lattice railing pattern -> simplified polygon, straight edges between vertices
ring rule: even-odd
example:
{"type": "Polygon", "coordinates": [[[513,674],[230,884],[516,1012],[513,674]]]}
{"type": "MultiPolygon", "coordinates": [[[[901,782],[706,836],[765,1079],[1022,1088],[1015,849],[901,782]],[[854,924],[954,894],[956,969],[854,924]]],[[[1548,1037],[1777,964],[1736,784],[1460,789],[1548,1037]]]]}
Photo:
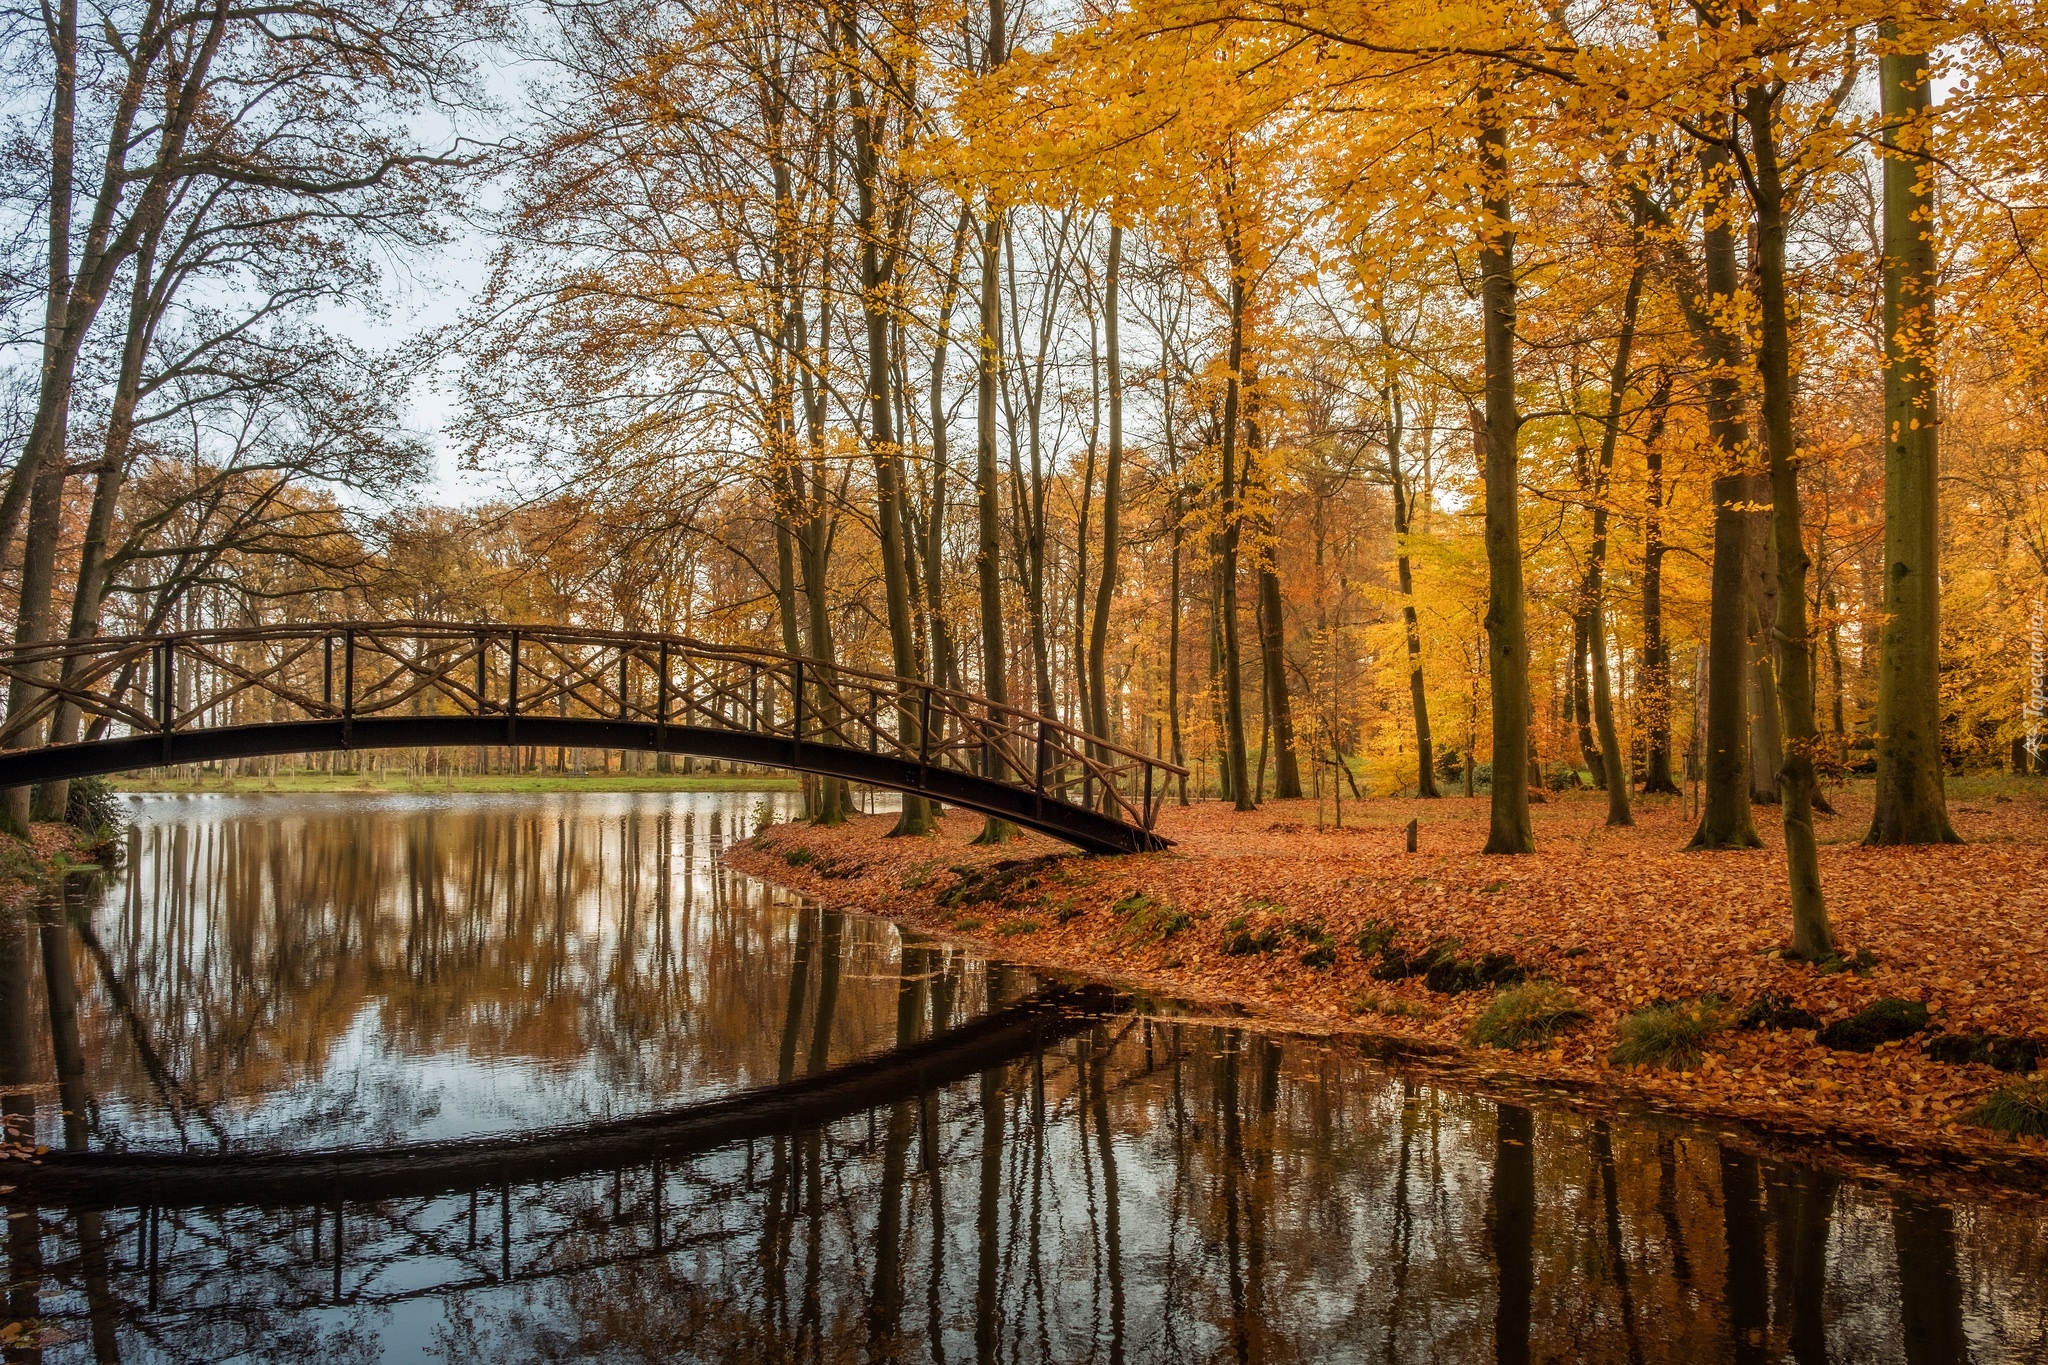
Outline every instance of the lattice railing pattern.
{"type": "Polygon", "coordinates": [[[1044,716],[929,684],[772,652],[714,645],[680,636],[542,626],[463,625],[407,621],[296,625],[105,639],[0,650],[0,673],[21,700],[0,726],[0,752],[65,742],[238,725],[395,716],[557,717],[727,729],[851,749],[980,776],[1151,829],[1169,778],[1186,770],[1044,716]]]}

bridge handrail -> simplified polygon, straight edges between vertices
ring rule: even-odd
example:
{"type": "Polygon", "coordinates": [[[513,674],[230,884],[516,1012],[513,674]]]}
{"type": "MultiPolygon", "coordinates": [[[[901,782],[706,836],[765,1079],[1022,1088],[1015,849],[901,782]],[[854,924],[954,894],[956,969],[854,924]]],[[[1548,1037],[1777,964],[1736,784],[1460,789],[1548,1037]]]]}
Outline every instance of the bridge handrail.
{"type": "Polygon", "coordinates": [[[662,697],[682,700],[686,716],[711,715],[730,728],[736,713],[764,732],[806,742],[813,722],[824,742],[886,751],[919,765],[962,766],[1000,762],[1022,784],[1059,798],[1077,781],[1090,807],[1099,781],[1103,803],[1120,806],[1148,830],[1157,814],[1151,785],[1159,775],[1186,776],[1186,768],[1033,711],[930,682],[764,648],[702,640],[685,634],[529,623],[408,620],[326,620],[0,646],[0,676],[28,685],[24,703],[0,725],[0,752],[38,746],[21,742],[64,709],[143,734],[166,733],[248,692],[330,719],[384,713],[424,695],[439,695],[481,715],[540,714],[527,708],[552,702],[669,726],[665,700],[652,707],[628,696],[631,661],[653,665],[662,697]],[[184,711],[161,679],[188,653],[211,671],[217,690],[184,711]],[[334,646],[339,641],[353,661],[360,645],[392,667],[365,680],[369,690],[358,696],[354,674],[336,702],[334,646]],[[748,669],[757,681],[741,685],[693,676],[691,668],[708,663],[748,669]],[[278,658],[251,664],[225,657],[235,645],[296,645],[278,658]],[[504,645],[506,697],[488,696],[495,645],[504,645]],[[616,690],[610,666],[560,652],[591,648],[618,653],[616,690]],[[321,672],[323,685],[306,692],[291,676],[294,665],[321,672]],[[1143,803],[1116,790],[1120,780],[1143,777],[1143,803]],[[542,680],[533,694],[524,690],[519,648],[531,648],[524,669],[542,680]],[[826,716],[807,716],[801,694],[814,689],[826,716]],[[450,660],[430,650],[436,643],[474,646],[450,660]],[[792,711],[776,715],[775,688],[786,690],[792,711]],[[883,706],[900,716],[896,734],[883,726],[883,706]],[[675,665],[683,666],[683,689],[673,694],[675,665]],[[456,676],[474,660],[475,682],[456,676]],[[914,753],[902,737],[914,730],[918,737],[914,753]],[[765,673],[770,684],[764,700],[757,680],[765,673]],[[400,651],[407,642],[430,649],[400,651]]]}

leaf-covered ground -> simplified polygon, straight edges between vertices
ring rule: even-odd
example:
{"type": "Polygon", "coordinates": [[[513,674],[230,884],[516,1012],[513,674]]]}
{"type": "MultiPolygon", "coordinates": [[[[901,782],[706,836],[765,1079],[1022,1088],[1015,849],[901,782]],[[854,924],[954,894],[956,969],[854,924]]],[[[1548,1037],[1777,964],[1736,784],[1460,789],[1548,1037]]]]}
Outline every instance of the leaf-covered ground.
{"type": "Polygon", "coordinates": [[[935,839],[886,839],[893,816],[860,817],[838,830],[781,825],[728,855],[735,866],[846,906],[980,942],[1019,962],[1092,970],[1187,999],[1239,1001],[1289,1025],[1365,1032],[1414,1045],[1445,1064],[1636,1095],[1692,1113],[1740,1118],[1771,1132],[1816,1134],[1961,1160],[1991,1157],[2048,1170],[2048,1142],[2000,1137],[1963,1121],[1984,1096],[2018,1078],[1980,1062],[1938,1062],[1924,1050],[1932,1036],[1981,1033],[2048,1043],[2048,804],[2028,786],[1950,799],[1962,847],[1864,849],[1871,789],[1862,782],[1832,793],[1840,814],[1821,820],[1823,876],[1843,961],[1827,971],[1778,956],[1790,930],[1775,809],[1757,808],[1762,851],[1683,853],[1691,825],[1676,800],[1639,802],[1634,829],[1607,830],[1599,793],[1556,795],[1534,812],[1540,852],[1531,857],[1484,857],[1485,799],[1347,801],[1341,831],[1314,802],[1274,802],[1243,816],[1215,803],[1166,810],[1159,827],[1177,846],[1164,854],[1088,860],[1033,835],[998,849],[971,846],[980,817],[950,812],[935,839]],[[1830,1024],[1887,997],[1925,1003],[1930,1029],[1867,1054],[1819,1046],[1813,1027],[1729,1028],[1714,1035],[1694,1070],[1617,1066],[1608,1059],[1624,1017],[1656,1003],[1717,996],[1730,1017],[1767,995],[1830,1024]],[[1421,975],[1388,981],[1382,939],[1411,956],[1451,938],[1462,961],[1498,954],[1575,994],[1588,1016],[1546,1046],[1517,1052],[1467,1044],[1467,1031],[1497,990],[1431,991],[1421,975]],[[1404,852],[1404,826],[1419,821],[1418,852],[1404,852]]]}

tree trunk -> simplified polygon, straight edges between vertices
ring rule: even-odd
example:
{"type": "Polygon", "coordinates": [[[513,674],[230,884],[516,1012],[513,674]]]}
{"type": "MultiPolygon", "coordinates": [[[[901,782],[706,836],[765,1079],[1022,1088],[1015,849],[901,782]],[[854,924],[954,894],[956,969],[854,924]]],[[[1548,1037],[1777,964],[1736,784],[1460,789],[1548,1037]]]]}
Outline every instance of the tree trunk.
{"type": "Polygon", "coordinates": [[[1638,675],[1638,699],[1646,731],[1644,793],[1680,794],[1671,769],[1671,724],[1672,710],[1668,644],[1663,634],[1662,587],[1662,562],[1665,552],[1662,531],[1664,492],[1661,443],[1670,391],[1669,371],[1660,370],[1657,386],[1650,401],[1650,423],[1645,442],[1646,482],[1642,587],[1642,615],[1644,639],[1638,675]]]}
{"type": "Polygon", "coordinates": [[[1493,754],[1490,831],[1484,852],[1496,854],[1532,853],[1535,849],[1528,786],[1531,775],[1527,753],[1531,736],[1525,607],[1519,526],[1518,441],[1514,359],[1515,291],[1507,134],[1492,108],[1493,92],[1481,91],[1478,103],[1495,120],[1481,132],[1479,147],[1485,210],[1489,219],[1480,253],[1485,383],[1485,534],[1489,573],[1489,602],[1486,617],[1492,690],[1493,754]]]}
{"type": "Polygon", "coordinates": [[[1387,450],[1397,556],[1397,580],[1401,596],[1409,671],[1410,696],[1418,763],[1417,797],[1437,799],[1441,795],[1436,782],[1419,625],[1408,544],[1413,515],[1403,465],[1404,418],[1397,384],[1389,384],[1387,391],[1389,421],[1387,450]]]}
{"type": "Polygon", "coordinates": [[[1778,773],[1783,761],[1783,736],[1776,702],[1773,627],[1777,619],[1778,573],[1775,535],[1767,524],[1758,528],[1752,555],[1751,609],[1749,614],[1750,658],[1749,714],[1750,720],[1750,800],[1757,805],[1778,804],[1778,773]]]}
{"type": "MultiPolygon", "coordinates": [[[[1278,549],[1268,512],[1260,512],[1261,542],[1257,565],[1259,601],[1258,620],[1260,636],[1264,705],[1275,751],[1275,799],[1299,799],[1302,795],[1290,699],[1286,680],[1284,608],[1276,564],[1278,549]]],[[[1252,481],[1263,445],[1258,424],[1248,416],[1245,427],[1247,485],[1252,481]]],[[[1261,741],[1261,784],[1263,780],[1266,747],[1261,741]]],[[[1270,506],[1270,498],[1261,499],[1262,506],[1270,506]]]]}
{"type": "Polygon", "coordinates": [[[1608,800],[1608,827],[1633,825],[1629,802],[1629,757],[1622,752],[1615,723],[1605,620],[1605,569],[1608,546],[1608,491],[1618,442],[1645,269],[1639,260],[1632,272],[1624,299],[1622,323],[1612,370],[1600,452],[1594,476],[1593,536],[1589,555],[1585,621],[1591,667],[1593,717],[1604,762],[1603,778],[1608,800]]]}
{"type": "Polygon", "coordinates": [[[1779,784],[1793,916],[1792,953],[1810,962],[1831,956],[1833,945],[1821,884],[1813,822],[1815,722],[1806,589],[1809,562],[1804,542],[1796,455],[1789,313],[1785,295],[1785,222],[1773,124],[1773,100],[1753,86],[1745,101],[1755,161],[1758,303],[1761,323],[1758,362],[1761,373],[1778,578],[1776,623],[1777,689],[1785,745],[1779,784]]]}
{"type": "MultiPolygon", "coordinates": [[[[875,102],[877,94],[852,91],[852,124],[856,165],[859,266],[866,331],[869,422],[868,447],[876,478],[877,531],[880,544],[893,670],[901,680],[919,676],[903,509],[903,466],[892,423],[889,365],[889,308],[885,291],[894,268],[893,252],[884,260],[879,212],[881,121],[886,116],[875,102]]],[[[928,801],[906,792],[893,835],[920,836],[935,832],[928,801]]],[[[906,752],[915,752],[922,744],[919,712],[909,693],[897,699],[897,738],[906,752]]],[[[848,50],[858,53],[861,43],[850,18],[846,20],[848,50]]]]}
{"type": "MultiPolygon", "coordinates": [[[[977,444],[976,491],[978,539],[976,560],[979,595],[983,693],[992,704],[989,713],[990,727],[1000,732],[1007,724],[1007,669],[1001,589],[1000,502],[997,456],[997,385],[1002,353],[999,265],[1002,237],[1001,213],[991,213],[982,228],[981,247],[979,366],[977,377],[977,444]]],[[[975,843],[1001,845],[1017,837],[1020,831],[1009,821],[989,816],[975,843]]],[[[997,746],[984,749],[984,775],[996,780],[1021,775],[1007,774],[997,746]]],[[[991,6],[991,54],[1002,51],[1002,3],[997,0],[991,6]]]]}
{"type": "MultiPolygon", "coordinates": [[[[29,499],[15,643],[24,646],[45,643],[51,635],[58,542],[61,533],[63,484],[67,473],[61,452],[43,460],[29,499]]],[[[26,837],[31,812],[29,787],[9,788],[0,797],[0,828],[26,837]]],[[[34,703],[43,690],[18,674],[9,687],[8,717],[17,716],[34,703]]],[[[32,732],[15,735],[14,744],[33,747],[39,737],[32,732]]],[[[45,677],[50,666],[44,664],[22,671],[45,677]]],[[[51,819],[47,809],[37,813],[51,819]]]]}
{"type": "Polygon", "coordinates": [[[1884,55],[1880,62],[1883,132],[1886,463],[1883,597],[1875,739],[1877,770],[1875,810],[1866,845],[1960,843],[1947,815],[1940,745],[1939,651],[1938,418],[1934,370],[1936,261],[1933,228],[1935,171],[1925,152],[1931,124],[1931,93],[1925,53],[1884,55]]]}
{"type": "MultiPolygon", "coordinates": [[[[1720,463],[1710,489],[1715,508],[1708,655],[1706,731],[1702,751],[1705,789],[1699,824],[1689,846],[1696,849],[1749,848],[1762,846],[1751,819],[1748,696],[1750,653],[1747,625],[1750,531],[1763,495],[1758,476],[1743,468],[1749,442],[1740,389],[1741,343],[1720,321],[1719,310],[1733,306],[1740,285],[1734,243],[1723,206],[1716,204],[1706,222],[1702,251],[1707,299],[1704,305],[1686,308],[1688,320],[1710,369],[1706,382],[1707,423],[1720,463]]],[[[1711,145],[1698,153],[1702,171],[1711,183],[1721,183],[1727,172],[1727,155],[1711,145]]]]}
{"type": "MultiPolygon", "coordinates": [[[[1119,291],[1123,228],[1112,222],[1109,235],[1104,304],[1105,344],[1107,364],[1108,444],[1103,500],[1101,576],[1096,594],[1087,655],[1090,727],[1099,738],[1110,739],[1106,662],[1110,611],[1117,583],[1122,465],[1122,372],[1119,345],[1119,291]]],[[[1103,800],[1108,804],[1111,795],[1104,791],[1103,800]]]]}
{"type": "MultiPolygon", "coordinates": [[[[1177,765],[1186,768],[1181,722],[1180,675],[1181,670],[1183,517],[1182,492],[1175,439],[1171,372],[1167,357],[1162,353],[1162,405],[1168,476],[1174,483],[1170,499],[1169,634],[1167,670],[1167,702],[1171,761],[1177,765]]],[[[1183,807],[1190,805],[1186,774],[1178,778],[1178,803],[1183,807]]]]}
{"type": "Polygon", "coordinates": [[[1231,271],[1228,308],[1229,332],[1226,381],[1222,410],[1219,486],[1220,518],[1218,581],[1218,612],[1220,619],[1227,775],[1230,794],[1237,811],[1256,809],[1250,778],[1244,717],[1237,589],[1240,539],[1240,481],[1235,467],[1243,353],[1243,319],[1246,301],[1244,269],[1234,235],[1226,232],[1231,271]]]}

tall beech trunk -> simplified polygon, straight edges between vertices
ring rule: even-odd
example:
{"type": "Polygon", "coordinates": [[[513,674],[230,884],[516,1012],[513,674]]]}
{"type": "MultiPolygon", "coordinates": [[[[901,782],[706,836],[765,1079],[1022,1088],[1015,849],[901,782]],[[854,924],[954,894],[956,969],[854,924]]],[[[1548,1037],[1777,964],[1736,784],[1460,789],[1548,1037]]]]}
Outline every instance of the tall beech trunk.
{"type": "MultiPolygon", "coordinates": [[[[1589,626],[1587,613],[1583,609],[1572,617],[1572,647],[1565,699],[1566,718],[1574,724],[1582,761],[1588,770],[1594,787],[1604,789],[1607,784],[1605,756],[1599,747],[1593,730],[1589,657],[1589,626]]],[[[1582,581],[1581,596],[1589,589],[1582,581]]]]}
{"type": "Polygon", "coordinates": [[[1665,552],[1662,523],[1665,496],[1661,444],[1670,393],[1670,372],[1661,369],[1650,403],[1650,423],[1645,439],[1646,468],[1642,586],[1643,646],[1639,662],[1637,693],[1646,736],[1643,792],[1679,795],[1671,766],[1671,697],[1668,643],[1663,632],[1662,563],[1665,552]]]}
{"type": "Polygon", "coordinates": [[[1484,352],[1485,486],[1485,536],[1489,573],[1488,631],[1493,740],[1490,829],[1484,852],[1491,854],[1531,853],[1536,850],[1530,813],[1528,748],[1530,740],[1529,667],[1520,536],[1517,439],[1520,417],[1516,409],[1514,360],[1515,290],[1507,131],[1497,118],[1492,91],[1480,91],[1477,100],[1489,123],[1480,134],[1479,149],[1487,227],[1480,252],[1484,352]]]}
{"type": "MultiPolygon", "coordinates": [[[[1697,849],[1761,847],[1751,813],[1749,771],[1749,568],[1751,533],[1764,493],[1759,477],[1747,469],[1749,436],[1743,411],[1739,372],[1743,359],[1741,341],[1721,320],[1720,310],[1733,306],[1740,287],[1733,235],[1724,205],[1714,204],[1703,231],[1702,254],[1707,298],[1686,308],[1688,322],[1710,370],[1705,385],[1707,426],[1720,463],[1712,482],[1714,524],[1709,623],[1706,726],[1702,754],[1704,789],[1699,824],[1688,846],[1697,849]]],[[[1697,156],[1708,183],[1726,183],[1728,156],[1719,146],[1705,146],[1697,156]]]]}
{"type": "MultiPolygon", "coordinates": [[[[1119,294],[1123,228],[1112,222],[1109,235],[1104,304],[1104,332],[1107,369],[1108,439],[1103,499],[1101,576],[1097,588],[1087,652],[1087,678],[1090,708],[1090,727],[1099,738],[1110,739],[1106,662],[1110,611],[1117,583],[1123,446],[1122,431],[1122,371],[1119,344],[1119,294]]],[[[1106,804],[1112,799],[1106,790],[1102,797],[1106,804]]]]}
{"type": "Polygon", "coordinates": [[[1768,523],[1756,528],[1752,545],[1749,625],[1750,649],[1748,706],[1750,721],[1749,747],[1750,799],[1754,804],[1775,805],[1779,802],[1778,773],[1783,761],[1783,736],[1776,699],[1773,629],[1777,616],[1777,577],[1776,538],[1768,523]]]}
{"type": "Polygon", "coordinates": [[[1404,416],[1397,383],[1389,383],[1386,393],[1389,422],[1387,444],[1388,465],[1397,555],[1397,581],[1401,597],[1409,672],[1410,696],[1418,763],[1417,796],[1423,798],[1437,798],[1441,795],[1436,783],[1419,625],[1408,544],[1412,521],[1412,507],[1403,466],[1404,416]]]}
{"type": "MultiPolygon", "coordinates": [[[[136,410],[140,402],[147,352],[168,301],[153,268],[161,230],[152,228],[136,254],[123,347],[99,461],[94,471],[94,488],[74,582],[67,638],[82,642],[97,636],[107,590],[109,541],[133,454],[136,410]]],[[[41,818],[59,820],[66,816],[70,783],[64,780],[39,787],[34,805],[41,818]]],[[[73,702],[59,705],[50,729],[50,743],[69,743],[78,739],[83,715],[73,702]]],[[[63,679],[68,682],[85,664],[83,656],[64,665],[63,679]]]]}
{"type": "MultiPolygon", "coordinates": [[[[1257,561],[1258,613],[1264,707],[1274,753],[1275,799],[1298,799],[1303,795],[1295,746],[1291,702],[1286,679],[1284,610],[1277,567],[1278,549],[1268,511],[1259,512],[1260,548],[1257,561]]],[[[1246,483],[1265,478],[1259,470],[1259,452],[1264,448],[1258,423],[1248,415],[1245,425],[1246,483]]],[[[1262,737],[1260,779],[1262,784],[1267,750],[1267,741],[1262,737]]],[[[1270,498],[1258,499],[1262,509],[1270,506],[1270,498]]]]}
{"type": "Polygon", "coordinates": [[[1220,521],[1217,590],[1220,623],[1222,684],[1228,787],[1236,810],[1247,812],[1256,808],[1250,776],[1244,717],[1237,583],[1242,528],[1240,521],[1241,481],[1236,468],[1246,294],[1243,264],[1235,233],[1225,230],[1231,273],[1228,300],[1228,354],[1220,437],[1219,505],[1220,521]]]}
{"type": "Polygon", "coordinates": [[[1880,61],[1883,136],[1886,462],[1883,593],[1875,740],[1877,766],[1875,807],[1866,845],[1960,843],[1947,814],[1940,746],[1938,488],[1938,410],[1934,372],[1936,260],[1933,230],[1935,168],[1926,155],[1932,99],[1925,53],[1886,55],[1880,61]]]}
{"type": "Polygon", "coordinates": [[[1831,956],[1833,945],[1820,878],[1812,811],[1816,783],[1813,756],[1818,737],[1813,704],[1811,650],[1806,588],[1809,560],[1804,542],[1795,437],[1789,313],[1785,292],[1785,235],[1784,199],[1773,126],[1773,98],[1752,86],[1743,105],[1751,132],[1754,166],[1760,342],[1757,359],[1761,376],[1778,579],[1776,604],[1777,690],[1785,749],[1779,784],[1793,916],[1792,953],[1811,962],[1831,956]]]}
{"type": "MultiPolygon", "coordinates": [[[[980,326],[976,404],[977,426],[976,454],[977,556],[983,693],[992,703],[989,714],[992,727],[1001,728],[1005,713],[999,709],[1008,703],[1007,670],[1001,585],[1000,496],[997,456],[997,385],[1002,355],[999,263],[1002,239],[1001,213],[991,213],[983,225],[981,239],[980,326]]],[[[974,842],[982,844],[1006,844],[1021,832],[1010,822],[991,815],[974,842]]],[[[991,56],[1002,51],[1002,0],[991,5],[991,56]]],[[[993,746],[984,752],[984,775],[998,780],[1017,775],[1005,773],[997,750],[993,746]]]]}
{"type": "MultiPolygon", "coordinates": [[[[1162,335],[1162,411],[1168,475],[1174,482],[1169,504],[1170,530],[1169,572],[1169,632],[1167,674],[1167,701],[1171,761],[1184,769],[1186,765],[1181,722],[1180,684],[1182,629],[1183,496],[1174,430],[1173,393],[1169,355],[1162,335]]],[[[1190,804],[1186,773],[1178,778],[1178,802],[1183,808],[1190,804]]]]}
{"type": "Polygon", "coordinates": [[[1634,267],[1625,293],[1621,326],[1612,370],[1599,455],[1593,481],[1592,543],[1589,551],[1584,611],[1590,661],[1594,720],[1604,763],[1609,827],[1633,825],[1629,801],[1629,768],[1627,756],[1621,750],[1615,723],[1605,621],[1605,570],[1609,537],[1609,488],[1617,445],[1645,272],[1640,260],[1634,267]]]}
{"type": "MultiPolygon", "coordinates": [[[[1001,589],[1000,498],[997,443],[998,393],[1002,351],[1001,283],[1000,264],[1004,225],[1002,212],[987,208],[980,234],[979,328],[976,397],[976,443],[977,571],[983,695],[989,699],[991,728],[999,731],[1007,720],[1001,708],[1009,700],[1001,589]]],[[[983,68],[991,70],[1005,60],[1007,49],[1005,0],[990,0],[988,36],[983,68]]],[[[975,843],[1001,845],[1020,835],[1017,827],[1004,819],[988,817],[975,843]]],[[[998,780],[1017,775],[1004,772],[999,750],[992,745],[983,752],[983,775],[998,780]]]]}
{"type": "Polygon", "coordinates": [[[971,204],[963,202],[954,232],[950,263],[941,300],[929,376],[928,393],[931,428],[931,477],[927,493],[920,554],[934,680],[957,691],[961,683],[955,640],[944,611],[943,571],[950,451],[943,390],[951,351],[953,315],[957,304],[966,247],[973,225],[971,204]]]}
{"type": "MultiPolygon", "coordinates": [[[[24,552],[15,643],[26,646],[44,643],[51,638],[57,550],[62,518],[62,496],[67,467],[60,456],[44,460],[33,485],[24,540],[24,552]]],[[[15,787],[0,794],[0,828],[26,837],[31,813],[31,788],[15,787]]],[[[25,668],[9,685],[8,716],[14,716],[33,703],[42,689],[22,676],[33,671],[25,668]]],[[[38,736],[26,733],[15,738],[17,745],[33,745],[38,736]]],[[[46,675],[49,665],[42,665],[33,672],[46,675]]]]}
{"type": "MultiPolygon", "coordinates": [[[[879,92],[864,92],[851,90],[851,121],[854,140],[859,266],[865,324],[869,419],[868,448],[876,479],[877,531],[880,545],[893,671],[902,680],[918,677],[917,641],[904,513],[904,469],[892,422],[888,288],[893,270],[893,249],[885,259],[879,205],[880,151],[885,114],[879,104],[879,92]]],[[[906,792],[893,836],[923,836],[936,830],[928,800],[906,792]]],[[[906,751],[922,745],[919,710],[907,694],[897,705],[897,735],[906,751]]],[[[860,51],[860,40],[850,18],[844,20],[849,52],[860,51]]]]}

